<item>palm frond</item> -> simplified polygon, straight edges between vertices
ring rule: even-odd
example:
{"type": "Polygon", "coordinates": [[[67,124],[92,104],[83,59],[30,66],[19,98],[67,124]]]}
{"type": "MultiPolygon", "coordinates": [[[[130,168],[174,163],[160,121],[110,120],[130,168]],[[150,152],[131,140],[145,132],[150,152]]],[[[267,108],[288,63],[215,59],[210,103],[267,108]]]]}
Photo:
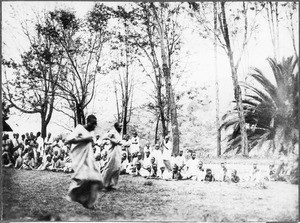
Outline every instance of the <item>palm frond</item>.
{"type": "MultiPolygon", "coordinates": [[[[263,143],[267,141],[272,142],[271,146],[273,151],[280,151],[281,147],[286,151],[289,152],[295,143],[299,142],[299,138],[297,134],[299,131],[298,123],[299,99],[299,79],[298,62],[290,57],[285,59],[279,64],[274,60],[268,57],[268,61],[276,81],[276,85],[271,82],[258,68],[253,68],[254,73],[249,74],[259,85],[253,86],[243,83],[242,87],[249,90],[243,101],[244,115],[247,126],[247,134],[249,145],[249,152],[256,146],[259,150],[263,143]]],[[[226,138],[227,142],[227,148],[224,153],[232,151],[241,152],[241,136],[239,120],[236,105],[221,118],[223,122],[220,128],[228,129],[229,127],[233,128],[226,138]]]]}

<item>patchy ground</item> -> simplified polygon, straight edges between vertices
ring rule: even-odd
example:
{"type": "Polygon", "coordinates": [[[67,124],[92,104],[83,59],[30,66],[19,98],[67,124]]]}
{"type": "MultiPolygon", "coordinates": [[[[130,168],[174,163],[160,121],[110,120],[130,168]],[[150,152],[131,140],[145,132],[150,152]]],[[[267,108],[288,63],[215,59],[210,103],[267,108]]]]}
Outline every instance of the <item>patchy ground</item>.
{"type": "Polygon", "coordinates": [[[67,192],[70,181],[70,174],[39,171],[32,171],[8,169],[3,169],[3,220],[26,220],[30,221],[43,220],[86,221],[156,220],[226,221],[298,221],[298,186],[282,182],[268,182],[263,186],[256,186],[248,182],[242,182],[238,184],[232,184],[219,182],[203,183],[205,182],[151,180],[147,180],[140,177],[120,176],[119,190],[111,192],[101,192],[98,204],[101,210],[87,210],[79,204],[66,201],[63,197],[67,192]]]}

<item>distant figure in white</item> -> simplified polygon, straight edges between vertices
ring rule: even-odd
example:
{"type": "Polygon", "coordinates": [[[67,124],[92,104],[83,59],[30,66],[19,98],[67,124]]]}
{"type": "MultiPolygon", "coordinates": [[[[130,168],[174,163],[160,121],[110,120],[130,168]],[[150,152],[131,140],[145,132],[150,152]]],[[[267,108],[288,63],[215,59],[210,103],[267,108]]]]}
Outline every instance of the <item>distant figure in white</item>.
{"type": "Polygon", "coordinates": [[[172,172],[171,157],[173,149],[172,140],[170,140],[170,136],[168,134],[163,141],[162,144],[163,151],[162,156],[163,162],[165,166],[165,169],[163,174],[163,178],[166,179],[172,178],[172,172]]]}
{"type": "Polygon", "coordinates": [[[130,151],[131,155],[134,154],[135,154],[138,155],[136,154],[140,151],[139,148],[139,138],[137,132],[135,132],[134,131],[133,136],[131,139],[130,151]]]}

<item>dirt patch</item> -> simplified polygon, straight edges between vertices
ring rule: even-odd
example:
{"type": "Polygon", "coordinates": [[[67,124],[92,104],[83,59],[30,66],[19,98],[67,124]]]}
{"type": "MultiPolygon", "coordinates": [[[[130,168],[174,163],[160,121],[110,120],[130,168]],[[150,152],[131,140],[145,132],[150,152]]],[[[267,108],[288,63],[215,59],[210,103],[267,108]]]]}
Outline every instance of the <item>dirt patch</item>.
{"type": "Polygon", "coordinates": [[[121,176],[118,190],[111,192],[101,192],[98,202],[99,210],[87,210],[79,204],[66,201],[63,197],[67,192],[70,181],[70,174],[8,169],[3,169],[3,176],[3,204],[4,220],[51,220],[74,221],[105,221],[138,220],[178,220],[203,221],[298,221],[298,186],[282,182],[268,182],[262,187],[246,182],[235,184],[216,182],[209,183],[188,181],[177,181],[147,180],[141,177],[121,176]]]}

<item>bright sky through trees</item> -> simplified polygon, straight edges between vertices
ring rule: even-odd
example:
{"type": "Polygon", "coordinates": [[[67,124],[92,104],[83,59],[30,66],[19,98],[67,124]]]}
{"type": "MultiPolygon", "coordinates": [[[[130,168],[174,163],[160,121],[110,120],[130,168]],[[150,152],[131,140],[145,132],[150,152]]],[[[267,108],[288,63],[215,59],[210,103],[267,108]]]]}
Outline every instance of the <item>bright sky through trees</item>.
{"type": "MultiPolygon", "coordinates": [[[[27,20],[34,19],[44,11],[59,8],[73,9],[79,17],[84,17],[88,10],[92,8],[94,2],[79,2],[75,1],[63,2],[42,1],[26,2],[19,1],[11,2],[7,1],[2,3],[2,53],[5,58],[12,58],[16,60],[20,60],[20,53],[28,48],[28,41],[22,32],[20,22],[27,20]]],[[[213,42],[209,40],[201,38],[195,29],[195,24],[187,21],[187,28],[183,34],[183,46],[182,51],[183,60],[182,64],[184,73],[176,85],[177,91],[182,91],[190,87],[207,86],[209,95],[214,104],[214,68],[213,42]]],[[[266,58],[272,56],[272,45],[269,30],[267,25],[267,21],[263,16],[259,16],[257,22],[259,26],[257,33],[254,33],[243,57],[239,71],[241,79],[243,77],[242,73],[247,73],[248,67],[257,67],[268,70],[268,65],[266,58]]],[[[99,118],[99,122],[103,126],[100,132],[105,131],[104,128],[114,121],[114,114],[116,113],[115,102],[112,79],[110,75],[106,75],[97,85],[96,95],[87,112],[95,113],[99,118]]],[[[223,50],[219,48],[218,62],[220,95],[220,103],[221,115],[227,110],[233,98],[232,84],[228,60],[223,50]]],[[[16,132],[23,134],[28,130],[29,122],[31,131],[40,131],[39,121],[34,121],[40,117],[20,113],[12,109],[10,118],[8,122],[16,132]]],[[[145,76],[140,76],[146,83],[141,86],[136,86],[134,94],[134,102],[136,107],[144,103],[150,98],[147,92],[151,91],[151,83],[145,76]]],[[[293,51],[290,35],[288,29],[281,26],[280,33],[280,50],[281,56],[291,56],[293,51]]],[[[67,131],[57,123],[68,125],[68,120],[60,114],[54,113],[52,121],[49,126],[49,132],[56,132],[67,131]]],[[[213,112],[205,112],[202,117],[211,120],[215,119],[213,103],[210,107],[213,112]]],[[[125,2],[115,3],[108,2],[104,3],[113,6],[130,4],[125,2]]],[[[299,43],[298,29],[296,32],[297,47],[299,43]]],[[[29,28],[33,28],[31,23],[25,23],[29,28]]],[[[145,114],[145,118],[151,118],[145,114]]]]}

